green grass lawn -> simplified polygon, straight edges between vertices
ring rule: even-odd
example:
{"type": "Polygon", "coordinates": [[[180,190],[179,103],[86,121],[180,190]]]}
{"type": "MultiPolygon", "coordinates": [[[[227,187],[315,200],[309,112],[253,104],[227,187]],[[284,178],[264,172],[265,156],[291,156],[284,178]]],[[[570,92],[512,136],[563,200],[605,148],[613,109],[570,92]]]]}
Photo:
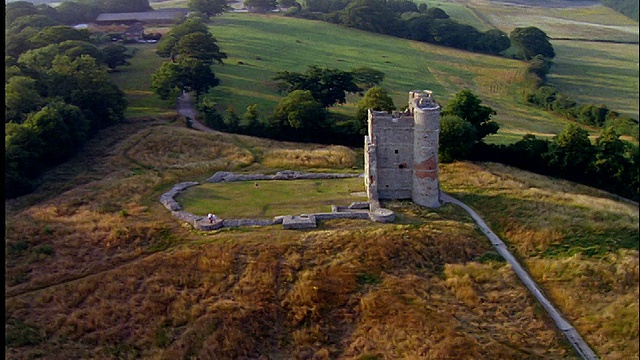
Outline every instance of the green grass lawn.
{"type": "Polygon", "coordinates": [[[222,218],[269,218],[280,215],[297,215],[305,213],[331,212],[331,205],[340,205],[345,206],[357,201],[366,201],[364,194],[364,184],[362,178],[349,178],[347,179],[325,179],[303,180],[244,181],[227,183],[205,184],[189,188],[179,195],[177,199],[185,211],[203,216],[209,213],[213,213],[222,218]]]}
{"type": "Polygon", "coordinates": [[[134,56],[130,61],[131,65],[118,68],[118,71],[111,73],[111,80],[121,89],[125,92],[129,105],[125,113],[126,117],[152,116],[155,115],[176,114],[175,101],[166,100],[162,100],[151,91],[151,76],[160,66],[162,62],[167,60],[160,57],[155,54],[156,44],[129,44],[125,46],[136,49],[134,56]]]}

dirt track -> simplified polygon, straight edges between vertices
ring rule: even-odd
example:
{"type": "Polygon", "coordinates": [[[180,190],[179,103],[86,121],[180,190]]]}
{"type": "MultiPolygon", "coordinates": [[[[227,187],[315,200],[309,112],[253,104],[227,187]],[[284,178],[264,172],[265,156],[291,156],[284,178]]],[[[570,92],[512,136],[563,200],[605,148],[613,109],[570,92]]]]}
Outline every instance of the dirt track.
{"type": "Polygon", "coordinates": [[[211,133],[219,133],[219,132],[206,126],[200,122],[196,119],[197,113],[191,96],[188,92],[183,92],[181,96],[177,98],[177,106],[176,106],[178,114],[179,115],[186,118],[188,117],[193,121],[192,126],[195,129],[211,133]]]}

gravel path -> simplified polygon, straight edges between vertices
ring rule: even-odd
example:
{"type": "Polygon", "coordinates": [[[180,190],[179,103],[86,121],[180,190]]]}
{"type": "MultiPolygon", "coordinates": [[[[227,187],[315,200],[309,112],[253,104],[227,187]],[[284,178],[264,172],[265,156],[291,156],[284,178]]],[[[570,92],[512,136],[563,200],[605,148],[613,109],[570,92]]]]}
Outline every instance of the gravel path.
{"type": "Polygon", "coordinates": [[[178,115],[189,118],[193,121],[192,126],[195,129],[206,132],[213,133],[221,133],[218,131],[210,128],[206,126],[196,119],[197,113],[194,105],[192,96],[188,92],[183,92],[181,96],[177,98],[177,103],[176,107],[177,109],[178,115]]]}
{"type": "Polygon", "coordinates": [[[580,357],[586,360],[596,360],[598,359],[594,352],[586,343],[576,330],[559,312],[544,295],[535,282],[512,254],[508,250],[505,243],[496,235],[491,230],[477,213],[465,204],[454,198],[444,193],[441,193],[442,202],[455,204],[461,207],[468,212],[483,233],[488,238],[495,249],[511,266],[516,274],[524,284],[544,308],[555,323],[557,327],[561,330],[580,357]]]}

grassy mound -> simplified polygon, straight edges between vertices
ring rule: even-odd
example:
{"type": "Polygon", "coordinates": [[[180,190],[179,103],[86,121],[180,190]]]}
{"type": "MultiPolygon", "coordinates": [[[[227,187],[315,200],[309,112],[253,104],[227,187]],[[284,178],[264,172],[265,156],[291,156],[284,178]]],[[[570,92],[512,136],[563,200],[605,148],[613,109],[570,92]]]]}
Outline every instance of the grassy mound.
{"type": "MultiPolygon", "coordinates": [[[[6,276],[7,358],[18,359],[56,354],[61,357],[120,358],[138,356],[146,358],[228,358],[268,356],[274,358],[306,357],[355,359],[368,358],[468,358],[574,358],[570,347],[505,263],[498,260],[490,245],[463,211],[450,204],[432,212],[406,201],[385,204],[397,213],[397,222],[388,225],[354,220],[325,220],[317,230],[289,231],[278,226],[231,229],[203,234],[179,223],[157,200],[176,182],[202,180],[218,170],[268,172],[273,170],[262,162],[293,152],[311,157],[337,149],[309,144],[280,143],[242,136],[198,133],[169,118],[132,121],[102,133],[76,158],[48,173],[49,181],[33,194],[6,203],[6,276]]],[[[637,312],[631,311],[638,302],[637,245],[612,247],[589,255],[570,238],[564,228],[595,235],[616,214],[618,228],[637,229],[637,217],[629,206],[612,200],[606,193],[492,164],[457,163],[441,167],[442,188],[474,206],[518,254],[550,296],[601,356],[624,359],[636,354],[637,312]],[[548,252],[564,243],[580,251],[548,252]],[[578,219],[566,227],[571,216],[578,219]]],[[[348,149],[340,149],[346,157],[328,157],[320,171],[353,171],[348,149]]],[[[308,170],[309,161],[302,156],[288,168],[308,170]]]]}

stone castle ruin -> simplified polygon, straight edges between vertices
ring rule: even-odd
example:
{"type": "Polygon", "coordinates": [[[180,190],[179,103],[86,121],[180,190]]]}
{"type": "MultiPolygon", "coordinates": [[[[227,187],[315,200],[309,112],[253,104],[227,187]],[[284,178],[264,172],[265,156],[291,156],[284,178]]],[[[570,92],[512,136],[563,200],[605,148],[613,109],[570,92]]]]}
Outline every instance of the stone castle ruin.
{"type": "Polygon", "coordinates": [[[368,134],[365,138],[365,171],[364,175],[344,174],[307,173],[284,170],[273,175],[253,174],[235,174],[227,172],[218,172],[206,181],[211,183],[240,181],[336,178],[363,176],[368,202],[355,202],[348,206],[331,206],[331,212],[310,214],[276,216],[272,219],[221,219],[211,222],[204,217],[183,211],[175,198],[186,189],[200,184],[196,182],[177,183],[171,190],[161,196],[160,201],[174,216],[193,225],[197,229],[206,231],[215,230],[224,227],[251,226],[263,226],[282,224],[284,228],[293,229],[316,228],[316,220],[345,218],[356,219],[368,219],[378,222],[392,222],[395,218],[394,211],[380,207],[380,200],[403,199],[410,199],[419,205],[435,209],[442,204],[438,178],[438,148],[440,113],[440,107],[433,98],[431,90],[416,90],[409,93],[409,107],[403,112],[388,113],[369,109],[368,117],[368,134]]]}
{"type": "Polygon", "coordinates": [[[409,102],[407,111],[390,113],[368,109],[368,134],[365,138],[365,187],[372,210],[379,207],[379,200],[396,199],[412,199],[416,204],[431,208],[438,208],[441,204],[438,176],[438,147],[440,115],[440,107],[435,101],[430,90],[409,91],[409,102]]]}

